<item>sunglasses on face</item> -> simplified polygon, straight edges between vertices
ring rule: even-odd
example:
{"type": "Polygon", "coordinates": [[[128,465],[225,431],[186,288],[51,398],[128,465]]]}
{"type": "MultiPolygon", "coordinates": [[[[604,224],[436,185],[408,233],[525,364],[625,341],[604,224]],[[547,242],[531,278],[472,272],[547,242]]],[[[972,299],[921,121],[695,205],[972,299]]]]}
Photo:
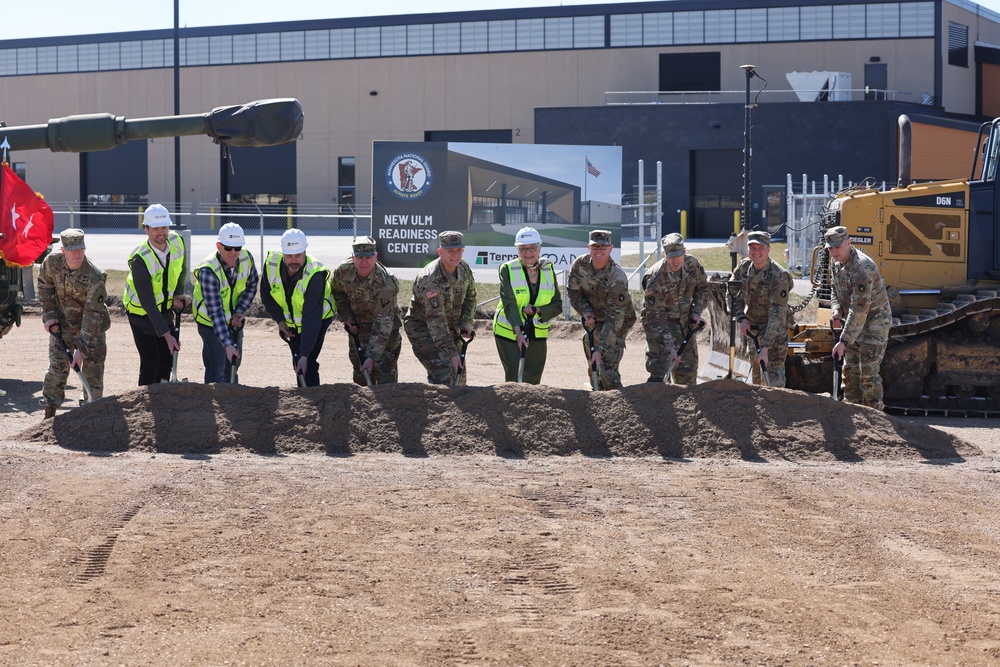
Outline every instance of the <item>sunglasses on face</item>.
{"type": "Polygon", "coordinates": [[[242,246],[237,246],[233,247],[224,245],[222,245],[222,249],[223,251],[232,252],[237,252],[241,250],[242,250],[242,246]]]}

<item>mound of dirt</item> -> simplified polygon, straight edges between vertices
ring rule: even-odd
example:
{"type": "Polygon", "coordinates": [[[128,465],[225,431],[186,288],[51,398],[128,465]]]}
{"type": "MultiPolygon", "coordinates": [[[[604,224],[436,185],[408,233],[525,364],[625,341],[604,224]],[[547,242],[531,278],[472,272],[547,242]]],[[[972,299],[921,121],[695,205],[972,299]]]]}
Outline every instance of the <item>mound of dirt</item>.
{"type": "Polygon", "coordinates": [[[410,456],[486,454],[515,457],[577,454],[600,457],[737,458],[756,460],[956,459],[980,453],[975,447],[941,431],[899,421],[880,412],[794,391],[754,387],[738,382],[721,380],[688,389],[667,385],[638,385],[607,393],[516,384],[455,388],[413,383],[367,388],[345,383],[301,389],[189,384],[159,384],[108,397],[61,415],[22,434],[23,439],[83,451],[136,451],[194,455],[243,450],[265,455],[308,452],[342,455],[377,452],[399,453],[410,456]]]}

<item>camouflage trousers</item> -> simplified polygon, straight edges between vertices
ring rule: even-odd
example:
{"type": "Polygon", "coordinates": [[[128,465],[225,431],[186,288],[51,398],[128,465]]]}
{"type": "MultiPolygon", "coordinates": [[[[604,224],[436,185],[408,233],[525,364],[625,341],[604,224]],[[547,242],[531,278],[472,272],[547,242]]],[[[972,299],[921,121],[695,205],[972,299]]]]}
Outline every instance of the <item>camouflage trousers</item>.
{"type": "MultiPolygon", "coordinates": [[[[625,350],[625,340],[613,334],[610,340],[605,343],[605,349],[601,356],[601,362],[598,371],[598,388],[602,391],[614,389],[619,389],[623,387],[619,370],[619,366],[625,350]]],[[[588,361],[587,369],[588,375],[588,385],[592,380],[592,370],[589,364],[591,354],[589,337],[585,330],[582,341],[585,356],[588,361]]],[[[604,322],[597,322],[595,330],[595,346],[597,334],[604,326],[604,322]]]]}
{"type": "MultiPolygon", "coordinates": [[[[787,340],[780,344],[768,347],[767,375],[768,379],[768,386],[784,388],[786,386],[785,365],[788,349],[787,340]]],[[[751,377],[754,385],[762,385],[762,375],[756,352],[749,338],[747,348],[748,358],[751,363],[751,377]]]]}
{"type": "MultiPolygon", "coordinates": [[[[670,350],[679,348],[687,332],[681,326],[680,322],[670,321],[668,331],[660,331],[646,330],[646,370],[653,376],[660,378],[665,376],[670,363],[670,350]]],[[[674,384],[692,386],[696,384],[699,357],[696,336],[692,336],[685,350],[671,372],[671,379],[674,384]]]]}
{"type": "MultiPolygon", "coordinates": [[[[427,371],[429,383],[436,384],[465,386],[467,382],[466,368],[462,368],[458,377],[452,372],[450,357],[435,347],[428,330],[424,327],[407,326],[408,322],[403,323],[414,354],[427,371]]],[[[462,340],[458,333],[453,333],[453,339],[457,350],[461,350],[462,340]]]]}
{"type": "MultiPolygon", "coordinates": [[[[71,371],[70,360],[54,336],[50,336],[49,347],[49,367],[45,377],[42,392],[44,404],[57,407],[65,401],[65,391],[68,377],[71,371]]],[[[99,335],[93,359],[84,356],[81,372],[90,387],[93,399],[97,399],[103,396],[103,386],[104,366],[107,354],[106,335],[102,331],[99,335]]],[[[63,330],[63,336],[71,352],[75,351],[74,341],[79,332],[67,328],[63,330]]]]}
{"type": "MultiPolygon", "coordinates": [[[[369,373],[372,384],[392,384],[397,383],[397,370],[398,361],[401,350],[401,337],[398,327],[390,333],[388,342],[380,358],[374,362],[374,366],[369,373]]],[[[349,335],[349,358],[353,367],[353,380],[357,385],[368,386],[364,376],[360,369],[361,361],[352,339],[349,335]]],[[[357,335],[362,348],[367,348],[371,332],[363,329],[357,335]]]]}
{"type": "Polygon", "coordinates": [[[884,409],[882,380],[879,373],[881,363],[887,347],[887,339],[866,340],[862,339],[846,346],[843,363],[844,401],[863,405],[880,410],[884,409]]]}

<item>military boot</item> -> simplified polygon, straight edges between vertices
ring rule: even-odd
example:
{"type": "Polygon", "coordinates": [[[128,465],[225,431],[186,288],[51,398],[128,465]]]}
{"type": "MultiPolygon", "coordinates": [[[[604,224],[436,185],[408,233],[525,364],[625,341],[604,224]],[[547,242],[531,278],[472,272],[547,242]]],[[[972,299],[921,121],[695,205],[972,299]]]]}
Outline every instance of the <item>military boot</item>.
{"type": "Polygon", "coordinates": [[[661,375],[651,374],[649,378],[647,379],[646,383],[664,383],[664,376],[661,375]]]}
{"type": "Polygon", "coordinates": [[[56,406],[49,405],[45,404],[44,407],[44,419],[50,419],[54,418],[57,410],[56,406]]]}

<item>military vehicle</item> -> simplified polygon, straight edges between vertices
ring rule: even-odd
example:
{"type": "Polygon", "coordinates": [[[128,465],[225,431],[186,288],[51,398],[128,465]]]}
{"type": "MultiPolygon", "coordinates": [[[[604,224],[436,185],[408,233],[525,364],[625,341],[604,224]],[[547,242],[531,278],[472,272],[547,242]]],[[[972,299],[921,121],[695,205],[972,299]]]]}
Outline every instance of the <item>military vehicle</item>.
{"type": "MultiPolygon", "coordinates": [[[[836,193],[820,216],[821,231],[840,225],[848,229],[853,245],[876,260],[889,293],[894,318],[889,343],[881,368],[886,410],[893,413],[992,416],[1000,413],[1000,190],[997,180],[1000,169],[1000,118],[981,125],[969,178],[927,183],[910,183],[910,120],[900,117],[900,179],[897,187],[883,191],[866,186],[836,193]]],[[[830,264],[828,251],[821,246],[814,248],[811,280],[819,308],[814,322],[790,326],[791,345],[786,366],[787,388],[819,393],[830,392],[832,386],[834,333],[830,327],[830,264]]],[[[728,328],[714,324],[729,321],[725,308],[725,283],[712,284],[713,352],[727,353],[730,347],[728,328]]]]}
{"type": "MultiPolygon", "coordinates": [[[[303,123],[302,109],[298,100],[288,98],[260,100],[240,105],[217,107],[208,113],[135,119],[130,119],[106,113],[78,115],[54,119],[45,124],[13,127],[0,126],[0,140],[12,151],[47,149],[53,152],[83,152],[107,150],[132,140],[205,134],[223,146],[251,147],[272,146],[294,141],[301,134],[303,123]]],[[[0,261],[0,339],[15,325],[19,326],[22,310],[18,294],[31,289],[30,270],[11,267],[0,261]]]]}

